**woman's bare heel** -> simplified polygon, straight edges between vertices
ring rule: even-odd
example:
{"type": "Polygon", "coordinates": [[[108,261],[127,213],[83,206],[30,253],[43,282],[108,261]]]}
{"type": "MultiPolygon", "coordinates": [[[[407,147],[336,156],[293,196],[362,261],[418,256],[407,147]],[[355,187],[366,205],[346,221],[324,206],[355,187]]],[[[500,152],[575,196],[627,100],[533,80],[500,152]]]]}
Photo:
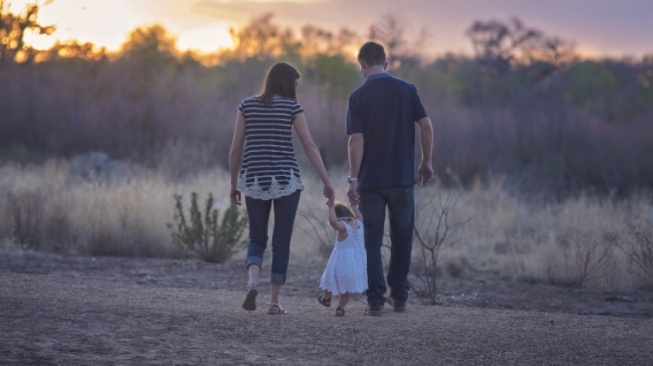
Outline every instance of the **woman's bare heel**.
{"type": "Polygon", "coordinates": [[[247,286],[247,291],[245,300],[243,303],[242,308],[247,311],[255,311],[256,309],[256,299],[258,292],[256,288],[258,283],[254,282],[250,282],[247,286]]]}
{"type": "Polygon", "coordinates": [[[274,303],[270,302],[269,305],[268,314],[272,315],[276,315],[287,314],[287,311],[278,303],[274,303]]]}

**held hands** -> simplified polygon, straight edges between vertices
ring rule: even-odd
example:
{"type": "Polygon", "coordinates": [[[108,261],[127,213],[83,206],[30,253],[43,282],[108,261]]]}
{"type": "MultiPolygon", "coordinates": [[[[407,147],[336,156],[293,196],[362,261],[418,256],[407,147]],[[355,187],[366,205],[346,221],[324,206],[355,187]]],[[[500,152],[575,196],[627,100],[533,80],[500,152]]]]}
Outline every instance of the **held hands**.
{"type": "Polygon", "coordinates": [[[335,205],[335,199],[333,200],[327,200],[326,204],[329,208],[333,208],[335,205]]]}
{"type": "Polygon", "coordinates": [[[325,182],[324,185],[323,190],[323,194],[327,199],[327,200],[326,204],[330,207],[334,205],[335,199],[335,191],[330,182],[325,182]]]}

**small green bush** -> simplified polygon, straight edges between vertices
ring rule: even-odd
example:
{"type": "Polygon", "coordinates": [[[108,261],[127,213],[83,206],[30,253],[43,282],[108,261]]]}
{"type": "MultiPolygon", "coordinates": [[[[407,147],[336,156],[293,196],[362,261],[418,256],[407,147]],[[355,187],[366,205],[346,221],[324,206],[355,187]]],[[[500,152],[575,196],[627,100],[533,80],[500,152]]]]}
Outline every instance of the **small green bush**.
{"type": "Polygon", "coordinates": [[[43,229],[43,215],[44,217],[43,206],[44,196],[39,190],[34,191],[22,192],[19,193],[9,192],[7,196],[7,209],[12,225],[12,235],[15,242],[24,249],[38,250],[42,245],[44,240],[43,229]]]}
{"type": "Polygon", "coordinates": [[[172,232],[172,239],[174,243],[183,249],[197,253],[200,259],[208,262],[221,263],[227,259],[245,243],[241,239],[248,220],[246,216],[241,214],[237,206],[231,206],[225,210],[220,225],[218,225],[219,210],[213,208],[214,201],[213,196],[210,192],[203,213],[198,204],[198,196],[197,192],[191,192],[191,205],[189,211],[189,220],[187,220],[183,210],[182,195],[173,195],[175,202],[174,214],[173,218],[174,222],[166,225],[172,232]]]}

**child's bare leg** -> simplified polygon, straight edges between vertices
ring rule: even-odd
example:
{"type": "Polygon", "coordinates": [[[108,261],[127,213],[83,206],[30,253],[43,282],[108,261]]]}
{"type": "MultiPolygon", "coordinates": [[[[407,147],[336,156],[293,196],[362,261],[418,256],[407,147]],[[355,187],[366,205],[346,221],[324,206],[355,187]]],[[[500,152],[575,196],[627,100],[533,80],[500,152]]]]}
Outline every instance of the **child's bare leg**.
{"type": "Polygon", "coordinates": [[[348,292],[345,293],[340,295],[339,300],[338,307],[344,309],[351,297],[351,294],[348,292]]]}
{"type": "Polygon", "coordinates": [[[332,295],[331,291],[325,290],[323,292],[323,297],[326,299],[331,299],[332,295]]]}

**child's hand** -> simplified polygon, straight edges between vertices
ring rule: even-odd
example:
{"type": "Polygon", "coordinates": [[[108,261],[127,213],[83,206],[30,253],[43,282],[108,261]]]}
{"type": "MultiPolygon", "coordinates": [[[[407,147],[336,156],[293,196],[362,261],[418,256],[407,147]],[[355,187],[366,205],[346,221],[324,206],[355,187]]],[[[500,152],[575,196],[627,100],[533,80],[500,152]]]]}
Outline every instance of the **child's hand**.
{"type": "Polygon", "coordinates": [[[363,221],[363,216],[359,209],[359,208],[358,204],[350,204],[350,206],[355,216],[358,220],[363,221]]]}

